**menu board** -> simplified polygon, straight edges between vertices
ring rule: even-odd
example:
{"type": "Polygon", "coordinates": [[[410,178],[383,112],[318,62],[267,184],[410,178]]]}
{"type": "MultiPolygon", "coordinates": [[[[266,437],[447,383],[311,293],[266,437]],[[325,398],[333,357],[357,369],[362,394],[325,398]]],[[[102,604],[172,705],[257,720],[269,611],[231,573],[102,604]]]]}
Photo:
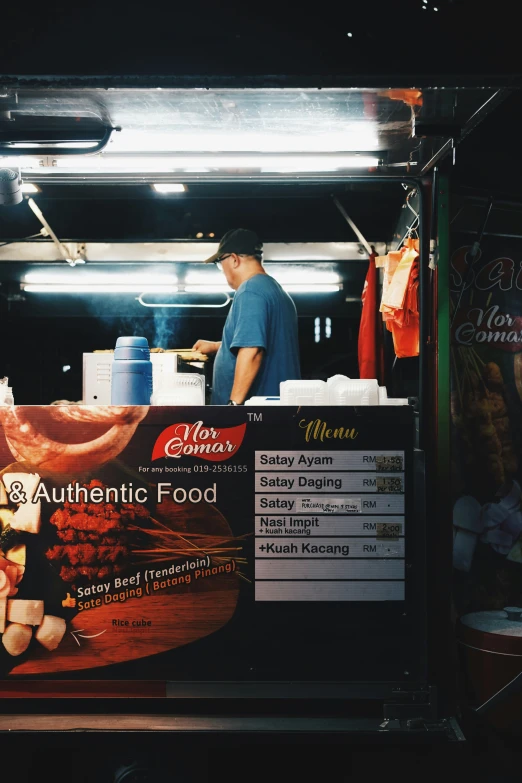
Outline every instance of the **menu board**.
{"type": "Polygon", "coordinates": [[[256,582],[255,599],[259,601],[288,600],[326,601],[337,600],[404,600],[404,451],[304,451],[264,451],[255,453],[255,538],[255,578],[256,582]]]}
{"type": "Polygon", "coordinates": [[[376,643],[385,659],[378,672],[388,679],[408,679],[418,666],[418,595],[412,563],[422,521],[413,519],[413,412],[411,408],[184,407],[36,406],[0,408],[0,665],[3,678],[181,679],[204,680],[371,679],[371,653],[376,643]]]}

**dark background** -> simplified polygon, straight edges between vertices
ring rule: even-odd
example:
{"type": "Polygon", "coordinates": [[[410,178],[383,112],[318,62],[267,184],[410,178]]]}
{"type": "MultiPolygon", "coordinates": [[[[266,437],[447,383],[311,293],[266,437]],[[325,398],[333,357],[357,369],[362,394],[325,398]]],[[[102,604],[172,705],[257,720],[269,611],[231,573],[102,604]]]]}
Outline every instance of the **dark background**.
{"type": "Polygon", "coordinates": [[[521,80],[517,3],[507,0],[479,4],[473,0],[430,0],[425,11],[422,0],[371,0],[339,3],[328,0],[316,5],[277,3],[270,0],[257,4],[227,0],[222,3],[199,2],[183,3],[103,3],[75,4],[64,1],[38,5],[9,4],[3,11],[0,74],[126,75],[215,76],[292,76],[311,75],[349,78],[358,87],[372,78],[398,88],[400,75],[408,84],[433,83],[433,76],[458,84],[462,75],[483,82],[521,80]]]}

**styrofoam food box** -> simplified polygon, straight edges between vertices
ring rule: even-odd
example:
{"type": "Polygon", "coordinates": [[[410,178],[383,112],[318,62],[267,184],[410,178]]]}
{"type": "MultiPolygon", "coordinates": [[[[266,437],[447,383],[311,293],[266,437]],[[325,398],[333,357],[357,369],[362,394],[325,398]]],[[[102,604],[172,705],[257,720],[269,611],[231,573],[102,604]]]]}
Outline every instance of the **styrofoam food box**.
{"type": "Polygon", "coordinates": [[[344,387],[346,383],[350,381],[350,377],[340,374],[336,374],[336,375],[329,377],[326,382],[327,386],[327,398],[328,404],[337,404],[335,401],[336,396],[336,392],[340,387],[344,387]]]}
{"type": "Polygon", "coordinates": [[[158,388],[154,388],[151,404],[158,406],[167,405],[171,406],[180,405],[205,405],[205,380],[203,375],[195,373],[182,373],[164,372],[159,379],[158,388]]]}
{"type": "Polygon", "coordinates": [[[328,404],[333,405],[369,405],[374,406],[379,405],[378,383],[376,379],[351,379],[347,378],[343,381],[339,381],[335,384],[330,384],[328,404]]]}
{"type": "Polygon", "coordinates": [[[280,383],[280,393],[281,405],[327,405],[327,385],[325,381],[317,380],[288,380],[280,383]]]}

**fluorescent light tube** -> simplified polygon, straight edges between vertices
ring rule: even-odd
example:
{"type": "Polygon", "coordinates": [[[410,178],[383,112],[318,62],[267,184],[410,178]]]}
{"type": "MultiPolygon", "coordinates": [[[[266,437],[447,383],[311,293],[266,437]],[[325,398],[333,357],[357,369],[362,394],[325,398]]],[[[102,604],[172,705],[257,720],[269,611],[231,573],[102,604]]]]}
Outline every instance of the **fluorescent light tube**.
{"type": "Polygon", "coordinates": [[[196,271],[188,272],[185,278],[186,285],[194,285],[192,284],[201,285],[224,285],[225,281],[224,275],[217,271],[210,270],[200,272],[196,271]]]}
{"type": "Polygon", "coordinates": [[[227,285],[213,285],[207,284],[205,285],[201,284],[199,285],[189,285],[185,286],[185,291],[188,293],[228,293],[233,290],[227,285]]]}
{"type": "MultiPolygon", "coordinates": [[[[294,284],[286,285],[281,285],[285,291],[289,293],[299,293],[318,294],[339,292],[341,285],[316,284],[304,285],[294,284]]],[[[187,293],[228,293],[233,290],[226,285],[219,285],[202,284],[198,285],[188,285],[184,288],[187,293]]]]}
{"type": "Polygon", "coordinates": [[[127,285],[121,284],[103,285],[83,284],[79,283],[73,284],[52,284],[25,284],[23,288],[25,292],[32,293],[79,294],[95,293],[100,295],[107,294],[134,293],[142,294],[145,293],[175,293],[179,290],[177,286],[153,285],[127,285]]]}
{"type": "Polygon", "coordinates": [[[302,293],[317,294],[338,292],[340,289],[340,285],[334,285],[320,284],[312,285],[286,284],[282,286],[285,291],[289,293],[302,293]]]}
{"type": "Polygon", "coordinates": [[[282,285],[305,285],[328,284],[338,284],[341,282],[338,274],[334,272],[326,271],[303,270],[302,268],[297,270],[277,270],[272,271],[267,268],[267,272],[277,280],[282,285]]]}
{"type": "Polygon", "coordinates": [[[245,170],[250,169],[261,170],[266,172],[293,171],[311,172],[336,170],[373,168],[379,166],[380,160],[377,156],[335,153],[323,155],[291,154],[270,155],[258,154],[238,154],[228,153],[208,155],[149,156],[117,156],[111,153],[104,153],[95,156],[85,157],[79,160],[72,156],[56,159],[57,167],[71,169],[77,171],[89,171],[139,173],[169,172],[174,170],[185,171],[196,168],[245,170]]]}
{"type": "Polygon", "coordinates": [[[177,132],[173,127],[168,134],[138,131],[123,128],[121,132],[114,135],[111,144],[111,151],[120,153],[147,152],[192,152],[197,154],[202,151],[245,152],[256,150],[263,152],[289,152],[316,153],[337,151],[341,152],[372,151],[378,149],[378,123],[373,120],[339,121],[324,131],[323,110],[318,110],[316,127],[321,127],[320,132],[309,132],[310,113],[303,117],[296,114],[292,117],[287,132],[278,132],[270,129],[271,119],[263,123],[263,131],[247,130],[224,130],[212,127],[212,130],[205,130],[189,132],[177,132]]]}
{"type": "Polygon", "coordinates": [[[38,154],[38,147],[43,145],[46,147],[56,148],[89,149],[98,146],[98,142],[94,141],[90,142],[71,142],[33,141],[31,142],[12,142],[9,147],[20,149],[29,149],[34,150],[35,154],[38,154]]]}
{"type": "MultiPolygon", "coordinates": [[[[335,272],[297,269],[291,270],[273,270],[267,266],[266,271],[282,285],[301,285],[310,286],[320,284],[328,284],[335,285],[341,282],[339,275],[335,272]]],[[[216,271],[188,272],[185,281],[186,285],[224,285],[224,275],[216,271]]]]}
{"type": "Polygon", "coordinates": [[[25,274],[24,282],[32,284],[73,285],[79,287],[87,285],[101,286],[108,285],[130,285],[137,289],[143,285],[177,284],[177,276],[169,274],[134,274],[130,273],[124,274],[102,274],[79,272],[66,273],[51,271],[35,271],[25,274]]]}
{"type": "Polygon", "coordinates": [[[181,183],[154,183],[152,186],[155,191],[162,194],[180,193],[186,191],[186,186],[181,183]]]}

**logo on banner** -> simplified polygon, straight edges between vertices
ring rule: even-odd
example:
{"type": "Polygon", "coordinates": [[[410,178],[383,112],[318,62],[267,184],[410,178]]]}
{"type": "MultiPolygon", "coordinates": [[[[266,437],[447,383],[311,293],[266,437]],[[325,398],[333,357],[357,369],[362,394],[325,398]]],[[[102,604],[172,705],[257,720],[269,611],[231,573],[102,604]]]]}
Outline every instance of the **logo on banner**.
{"type": "Polygon", "coordinates": [[[166,428],[157,439],[152,452],[152,460],[164,458],[180,458],[184,456],[198,457],[205,460],[214,461],[223,461],[228,459],[238,451],[243,441],[246,429],[246,423],[234,427],[219,429],[204,426],[202,420],[194,423],[177,423],[166,428]]]}
{"type": "Polygon", "coordinates": [[[461,247],[453,254],[451,262],[450,285],[453,294],[462,292],[461,305],[453,324],[453,341],[463,346],[488,345],[506,352],[516,353],[522,351],[522,316],[517,312],[509,311],[508,301],[519,311],[518,297],[513,297],[512,293],[522,291],[522,260],[516,262],[511,258],[502,256],[486,261],[479,252],[473,266],[468,268],[470,247],[461,247]]]}

